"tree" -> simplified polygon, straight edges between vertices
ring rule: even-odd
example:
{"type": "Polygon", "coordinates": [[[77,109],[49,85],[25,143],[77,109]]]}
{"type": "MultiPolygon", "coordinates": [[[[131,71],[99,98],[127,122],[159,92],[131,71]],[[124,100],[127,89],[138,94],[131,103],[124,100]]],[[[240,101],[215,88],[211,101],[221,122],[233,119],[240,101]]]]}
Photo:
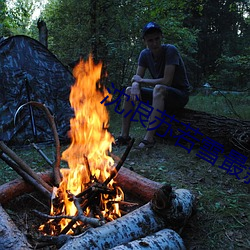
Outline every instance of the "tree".
{"type": "Polygon", "coordinates": [[[9,20],[10,28],[12,32],[12,34],[29,34],[29,30],[31,23],[31,17],[34,11],[35,6],[34,5],[33,1],[27,0],[16,0],[13,6],[9,6],[8,11],[8,16],[9,20]]]}
{"type": "MultiPolygon", "coordinates": [[[[241,1],[229,0],[195,0],[190,3],[188,11],[192,14],[185,21],[191,26],[195,27],[199,30],[198,47],[198,53],[197,57],[200,68],[198,79],[203,80],[202,79],[217,79],[218,74],[220,74],[221,67],[218,69],[218,65],[222,66],[221,60],[218,61],[219,58],[232,57],[239,55],[245,56],[245,51],[246,43],[249,43],[249,24],[245,15],[249,15],[250,2],[246,0],[241,1]]],[[[224,80],[220,86],[226,85],[229,78],[224,76],[224,80]]],[[[223,75],[219,78],[223,79],[223,75]]],[[[226,63],[222,65],[226,66],[226,63]]],[[[234,74],[233,70],[231,73],[234,74]]]]}
{"type": "Polygon", "coordinates": [[[9,19],[7,15],[7,10],[6,1],[4,0],[2,1],[0,1],[0,36],[9,36],[10,34],[10,30],[9,19]]]}
{"type": "Polygon", "coordinates": [[[182,26],[182,22],[185,16],[181,14],[185,6],[180,4],[176,0],[174,8],[179,11],[178,15],[167,15],[164,13],[171,13],[172,4],[166,4],[165,1],[152,1],[148,0],[141,3],[141,1],[118,1],[112,0],[86,1],[80,5],[77,1],[73,0],[67,1],[64,0],[60,1],[54,0],[48,4],[43,14],[49,29],[49,48],[57,54],[65,64],[67,64],[79,57],[80,53],[86,56],[91,51],[96,60],[102,60],[105,68],[108,72],[109,79],[121,88],[125,87],[129,82],[136,69],[139,52],[144,46],[141,35],[141,30],[144,24],[150,20],[154,20],[160,23],[163,27],[164,33],[168,34],[167,41],[176,44],[181,50],[186,60],[190,58],[189,62],[192,62],[192,56],[187,55],[195,52],[195,33],[182,26]],[[181,6],[182,10],[178,10],[181,6]]]}

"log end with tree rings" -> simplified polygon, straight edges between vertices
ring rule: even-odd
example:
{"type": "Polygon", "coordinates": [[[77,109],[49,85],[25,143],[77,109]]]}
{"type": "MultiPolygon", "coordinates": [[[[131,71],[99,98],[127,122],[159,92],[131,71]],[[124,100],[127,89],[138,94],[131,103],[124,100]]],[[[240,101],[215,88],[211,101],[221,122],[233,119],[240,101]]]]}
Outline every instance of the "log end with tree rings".
{"type": "Polygon", "coordinates": [[[151,201],[151,205],[154,212],[161,216],[166,221],[166,227],[171,228],[177,230],[184,226],[193,213],[194,213],[196,200],[194,195],[189,190],[185,189],[177,189],[173,191],[169,185],[165,185],[156,191],[151,201]]]}

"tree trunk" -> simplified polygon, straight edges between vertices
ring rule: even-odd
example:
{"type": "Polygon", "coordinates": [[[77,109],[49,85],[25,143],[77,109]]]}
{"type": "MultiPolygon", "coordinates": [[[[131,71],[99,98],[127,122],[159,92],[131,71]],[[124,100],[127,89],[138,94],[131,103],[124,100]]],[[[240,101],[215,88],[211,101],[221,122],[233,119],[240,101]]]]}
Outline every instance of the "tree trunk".
{"type": "Polygon", "coordinates": [[[48,45],[48,30],[45,22],[39,18],[37,22],[37,27],[39,30],[39,42],[43,44],[47,49],[48,45]]]}
{"type": "Polygon", "coordinates": [[[32,249],[32,248],[27,241],[27,240],[24,236],[17,228],[13,222],[5,211],[0,204],[0,249],[11,250],[23,250],[32,249]]]}
{"type": "Polygon", "coordinates": [[[173,131],[172,137],[179,135],[182,133],[180,130],[184,131],[188,131],[184,124],[188,125],[188,123],[193,130],[189,129],[190,133],[196,138],[200,141],[191,140],[197,144],[201,144],[203,138],[208,137],[223,145],[226,150],[230,150],[233,148],[240,151],[242,154],[249,155],[250,153],[250,121],[244,121],[230,118],[222,116],[215,115],[204,112],[187,109],[183,109],[175,114],[175,121],[170,121],[170,118],[166,118],[166,122],[170,124],[163,124],[157,129],[156,134],[161,135],[162,138],[165,133],[164,138],[169,138],[170,132],[170,126],[173,131]],[[204,135],[195,134],[194,130],[198,129],[200,130],[198,131],[204,135]]]}

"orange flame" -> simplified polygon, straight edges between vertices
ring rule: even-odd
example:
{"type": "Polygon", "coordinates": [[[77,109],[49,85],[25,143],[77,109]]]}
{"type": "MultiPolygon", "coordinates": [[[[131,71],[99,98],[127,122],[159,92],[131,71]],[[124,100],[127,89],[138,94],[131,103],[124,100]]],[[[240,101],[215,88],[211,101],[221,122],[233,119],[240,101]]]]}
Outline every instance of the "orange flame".
{"type": "MultiPolygon", "coordinates": [[[[63,180],[60,185],[59,189],[63,195],[63,201],[65,205],[62,212],[66,215],[73,216],[78,212],[73,202],[68,200],[67,190],[76,195],[85,190],[93,178],[102,184],[109,176],[114,167],[114,160],[108,155],[111,150],[112,143],[114,139],[108,131],[109,116],[106,107],[100,103],[108,93],[107,89],[100,85],[100,79],[102,67],[102,63],[95,65],[91,56],[86,62],[80,60],[79,64],[74,68],[73,73],[76,80],[71,89],[70,98],[71,105],[76,115],[70,121],[70,125],[71,129],[69,133],[72,141],[70,146],[62,154],[62,159],[68,162],[70,171],[62,171],[63,176],[63,180]]],[[[105,214],[107,209],[105,198],[108,195],[102,195],[101,199],[104,209],[101,213],[105,214]]],[[[123,191],[118,188],[117,196],[113,199],[123,200],[123,191]]],[[[114,214],[121,216],[117,204],[113,204],[114,214]]],[[[68,220],[61,220],[61,230],[68,224],[68,220]]],[[[111,181],[108,186],[111,187],[114,181],[111,181]]],[[[51,214],[55,214],[52,207],[51,214]]]]}

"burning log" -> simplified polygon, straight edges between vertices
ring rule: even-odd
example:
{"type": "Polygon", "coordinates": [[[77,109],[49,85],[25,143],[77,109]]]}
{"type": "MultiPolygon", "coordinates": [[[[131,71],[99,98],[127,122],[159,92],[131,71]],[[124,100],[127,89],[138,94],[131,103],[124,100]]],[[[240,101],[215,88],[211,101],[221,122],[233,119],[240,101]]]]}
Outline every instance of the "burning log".
{"type": "Polygon", "coordinates": [[[5,211],[0,204],[0,249],[11,250],[23,250],[32,249],[27,240],[24,236],[17,228],[13,222],[5,211]]]}
{"type": "Polygon", "coordinates": [[[143,249],[152,250],[160,249],[177,250],[184,250],[186,249],[183,242],[182,238],[174,231],[170,229],[163,229],[153,234],[125,244],[117,246],[111,249],[112,250],[145,250],[143,249]]]}
{"type": "Polygon", "coordinates": [[[145,237],[150,234],[154,233],[167,227],[173,227],[177,229],[183,226],[191,215],[194,204],[195,198],[190,191],[183,189],[172,191],[171,186],[164,186],[157,191],[152,200],[143,206],[126,215],[104,225],[104,226],[96,228],[91,228],[84,233],[68,240],[60,250],[76,249],[80,249],[84,247],[84,249],[105,249],[114,247],[118,245],[127,243],[142,237],[145,237]]]}

